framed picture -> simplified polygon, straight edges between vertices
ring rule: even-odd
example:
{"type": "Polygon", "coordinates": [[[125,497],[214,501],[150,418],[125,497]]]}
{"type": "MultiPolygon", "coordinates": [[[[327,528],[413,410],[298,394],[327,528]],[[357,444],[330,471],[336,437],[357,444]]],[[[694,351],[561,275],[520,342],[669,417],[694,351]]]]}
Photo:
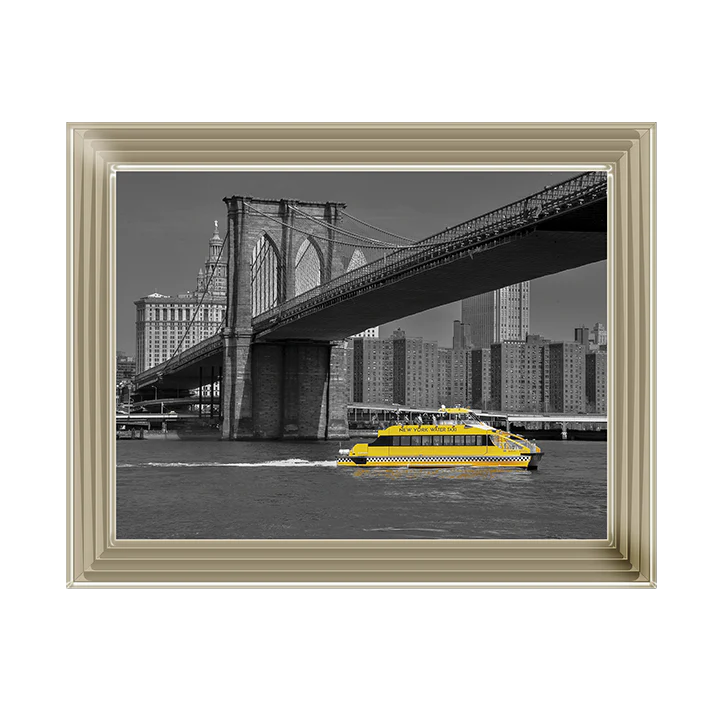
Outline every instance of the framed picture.
{"type": "Polygon", "coordinates": [[[654,124],[92,124],[68,123],[68,366],[69,370],[68,581],[69,587],[468,586],[655,587],[655,405],[654,124]]]}

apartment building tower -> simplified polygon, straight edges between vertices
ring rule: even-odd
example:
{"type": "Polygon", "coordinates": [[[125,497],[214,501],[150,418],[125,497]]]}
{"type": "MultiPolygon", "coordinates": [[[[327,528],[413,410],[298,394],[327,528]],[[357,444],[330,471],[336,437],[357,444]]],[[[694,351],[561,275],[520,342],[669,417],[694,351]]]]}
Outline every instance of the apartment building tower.
{"type": "Polygon", "coordinates": [[[549,364],[549,347],[543,343],[509,340],[492,345],[490,352],[490,371],[491,405],[494,410],[505,412],[515,411],[537,413],[546,411],[548,404],[546,393],[546,375],[549,364]]]}
{"type": "Polygon", "coordinates": [[[586,378],[585,361],[585,349],[582,344],[574,342],[557,342],[549,344],[550,383],[550,407],[549,411],[567,413],[584,413],[586,408],[586,397],[585,382],[586,378]]]}
{"type": "Polygon", "coordinates": [[[437,341],[426,341],[419,337],[407,338],[403,330],[399,329],[391,334],[393,361],[393,402],[410,407],[433,409],[439,407],[439,396],[438,392],[439,374],[438,370],[439,358],[437,341]]]}
{"type": "Polygon", "coordinates": [[[596,351],[587,354],[585,358],[586,362],[585,369],[585,383],[587,407],[588,412],[602,415],[607,413],[607,352],[603,351],[596,351]]]}
{"type": "Polygon", "coordinates": [[[368,403],[391,404],[393,400],[393,345],[391,340],[359,336],[352,339],[351,358],[351,401],[357,403],[368,403]]]}
{"type": "Polygon", "coordinates": [[[438,348],[439,358],[438,367],[439,373],[438,398],[439,404],[452,407],[461,406],[467,407],[471,405],[471,390],[470,386],[471,374],[471,356],[472,350],[463,348],[438,348]]]}

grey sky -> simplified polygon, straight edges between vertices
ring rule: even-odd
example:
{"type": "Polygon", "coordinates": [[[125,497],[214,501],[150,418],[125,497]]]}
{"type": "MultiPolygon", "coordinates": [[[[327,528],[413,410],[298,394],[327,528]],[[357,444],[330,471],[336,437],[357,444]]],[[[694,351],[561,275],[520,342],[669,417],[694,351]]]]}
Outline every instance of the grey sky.
{"type": "MultiPolygon", "coordinates": [[[[236,194],[262,197],[345,202],[349,213],[372,224],[410,238],[419,239],[516,200],[573,175],[569,173],[507,172],[254,172],[234,173],[203,172],[119,172],[117,180],[117,348],[133,355],[135,351],[135,300],[155,291],[171,295],[195,288],[197,273],[206,256],[214,220],[218,219],[222,237],[226,226],[226,209],[222,197],[236,194]]],[[[600,262],[531,282],[531,331],[555,340],[572,339],[574,326],[606,323],[606,262],[600,262]]],[[[453,320],[461,317],[460,301],[382,326],[381,337],[400,326],[411,336],[421,336],[451,347],[453,320]]]]}

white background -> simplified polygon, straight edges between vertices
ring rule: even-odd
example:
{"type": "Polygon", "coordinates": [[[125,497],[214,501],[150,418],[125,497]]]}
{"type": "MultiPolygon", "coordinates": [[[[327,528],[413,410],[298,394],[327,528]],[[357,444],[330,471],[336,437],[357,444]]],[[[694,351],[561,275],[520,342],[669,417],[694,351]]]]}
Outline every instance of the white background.
{"type": "Polygon", "coordinates": [[[481,3],[205,3],[34,3],[5,13],[2,249],[5,299],[3,346],[3,538],[5,542],[4,709],[8,720],[197,721],[459,721],[631,721],[649,717],[706,721],[720,714],[714,688],[719,683],[720,619],[716,558],[721,514],[720,281],[721,258],[719,25],[709,13],[713,3],[688,2],[678,6],[634,2],[506,4],[504,12],[481,3]],[[658,121],[659,589],[650,590],[65,590],[65,569],[65,121],[658,121]]]}

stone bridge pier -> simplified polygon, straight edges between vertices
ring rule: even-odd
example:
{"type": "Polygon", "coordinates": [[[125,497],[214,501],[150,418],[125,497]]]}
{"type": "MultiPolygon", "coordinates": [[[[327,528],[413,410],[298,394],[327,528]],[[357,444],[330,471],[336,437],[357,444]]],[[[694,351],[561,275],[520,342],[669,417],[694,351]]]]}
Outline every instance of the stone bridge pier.
{"type": "Polygon", "coordinates": [[[314,342],[307,340],[288,340],[268,343],[254,338],[252,322],[254,316],[340,273],[344,264],[334,256],[334,228],[339,221],[338,204],[279,201],[234,196],[226,199],[229,227],[227,324],[223,331],[223,413],[222,440],[274,439],[348,439],[347,407],[348,399],[346,342],[314,342]],[[321,226],[306,216],[323,220],[328,227],[321,226]],[[294,208],[302,205],[305,215],[295,214],[294,208]]]}
{"type": "Polygon", "coordinates": [[[223,413],[222,438],[226,440],[271,439],[348,439],[347,405],[348,401],[348,388],[346,378],[346,349],[343,343],[251,343],[246,339],[227,336],[225,342],[223,413]],[[233,377],[226,373],[227,369],[232,372],[233,377]]]}

